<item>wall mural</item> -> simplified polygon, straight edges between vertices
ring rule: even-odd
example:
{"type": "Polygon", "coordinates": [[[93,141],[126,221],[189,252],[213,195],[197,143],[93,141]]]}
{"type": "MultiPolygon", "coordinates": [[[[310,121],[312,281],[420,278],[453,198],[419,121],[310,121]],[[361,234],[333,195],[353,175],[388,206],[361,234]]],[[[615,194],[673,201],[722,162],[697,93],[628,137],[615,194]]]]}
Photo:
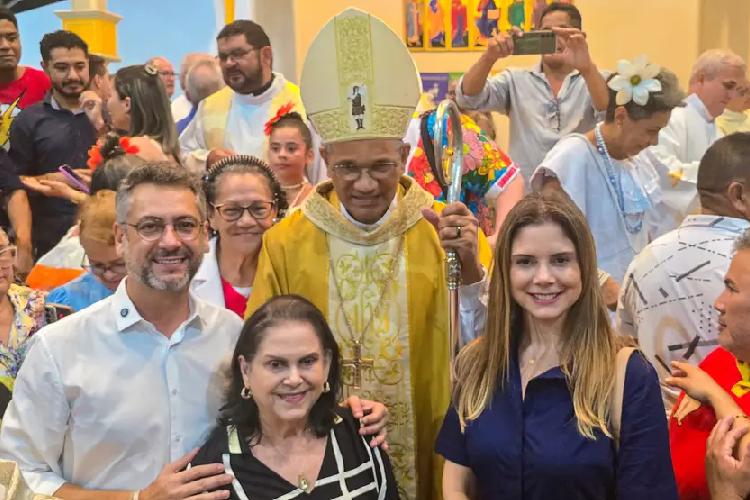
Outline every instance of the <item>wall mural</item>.
{"type": "MultiPolygon", "coordinates": [[[[411,51],[461,51],[482,50],[487,44],[487,40],[499,32],[506,31],[513,26],[517,26],[528,32],[537,24],[542,11],[553,0],[405,0],[405,40],[411,51]]],[[[565,3],[574,3],[569,0],[565,3]]]]}

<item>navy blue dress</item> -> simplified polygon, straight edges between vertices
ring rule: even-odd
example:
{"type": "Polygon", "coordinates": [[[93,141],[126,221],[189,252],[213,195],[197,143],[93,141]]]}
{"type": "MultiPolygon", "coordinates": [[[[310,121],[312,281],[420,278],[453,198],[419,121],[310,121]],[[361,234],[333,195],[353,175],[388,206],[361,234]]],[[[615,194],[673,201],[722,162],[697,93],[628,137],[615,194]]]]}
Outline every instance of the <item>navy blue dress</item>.
{"type": "Polygon", "coordinates": [[[615,450],[613,441],[597,430],[594,441],[581,436],[577,430],[571,396],[563,374],[558,366],[527,382],[525,400],[521,395],[521,379],[517,359],[512,359],[509,380],[504,389],[495,391],[491,405],[461,433],[457,412],[451,407],[448,411],[437,440],[436,451],[451,462],[471,468],[476,477],[480,498],[497,500],[600,499],[669,500],[678,498],[671,462],[667,423],[656,372],[640,353],[635,352],[627,364],[619,452],[615,450]]]}

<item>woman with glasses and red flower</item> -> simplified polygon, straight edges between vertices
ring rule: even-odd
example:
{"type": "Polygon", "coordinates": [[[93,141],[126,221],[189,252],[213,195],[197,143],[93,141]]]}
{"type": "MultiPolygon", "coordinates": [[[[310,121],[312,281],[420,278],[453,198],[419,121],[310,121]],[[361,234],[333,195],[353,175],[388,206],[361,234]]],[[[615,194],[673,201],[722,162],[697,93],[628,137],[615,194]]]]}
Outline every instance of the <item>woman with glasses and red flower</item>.
{"type": "Polygon", "coordinates": [[[204,189],[209,207],[209,223],[215,235],[210,241],[209,250],[191,283],[191,289],[196,296],[214,304],[228,308],[243,317],[247,300],[250,294],[257,266],[263,235],[272,225],[274,221],[287,207],[286,196],[272,169],[264,162],[255,157],[246,155],[233,155],[214,163],[204,177],[204,189]]]}

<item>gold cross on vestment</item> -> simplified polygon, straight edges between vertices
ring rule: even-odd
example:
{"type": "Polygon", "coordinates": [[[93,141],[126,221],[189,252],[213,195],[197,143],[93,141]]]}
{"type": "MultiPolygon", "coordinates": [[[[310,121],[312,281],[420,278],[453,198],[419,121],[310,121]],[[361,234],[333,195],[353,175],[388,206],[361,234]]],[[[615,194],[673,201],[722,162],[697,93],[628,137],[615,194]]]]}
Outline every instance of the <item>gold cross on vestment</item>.
{"type": "Polygon", "coordinates": [[[342,360],[342,367],[349,370],[351,376],[350,383],[345,384],[351,389],[358,391],[362,389],[362,372],[367,369],[374,369],[374,360],[370,358],[362,358],[362,345],[357,341],[355,341],[352,348],[352,359],[346,359],[342,360]]]}

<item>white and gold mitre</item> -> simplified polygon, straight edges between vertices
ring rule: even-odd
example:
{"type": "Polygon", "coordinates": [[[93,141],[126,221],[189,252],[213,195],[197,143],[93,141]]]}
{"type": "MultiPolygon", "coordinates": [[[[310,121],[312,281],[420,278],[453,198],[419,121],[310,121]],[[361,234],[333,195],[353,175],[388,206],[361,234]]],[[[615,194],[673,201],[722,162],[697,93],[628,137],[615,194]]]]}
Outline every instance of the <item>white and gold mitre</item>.
{"type": "Polygon", "coordinates": [[[305,58],[300,86],[303,101],[307,114],[324,143],[377,138],[403,138],[419,98],[420,84],[416,66],[408,50],[398,35],[379,19],[358,9],[347,9],[330,20],[316,36],[305,58]]]}

